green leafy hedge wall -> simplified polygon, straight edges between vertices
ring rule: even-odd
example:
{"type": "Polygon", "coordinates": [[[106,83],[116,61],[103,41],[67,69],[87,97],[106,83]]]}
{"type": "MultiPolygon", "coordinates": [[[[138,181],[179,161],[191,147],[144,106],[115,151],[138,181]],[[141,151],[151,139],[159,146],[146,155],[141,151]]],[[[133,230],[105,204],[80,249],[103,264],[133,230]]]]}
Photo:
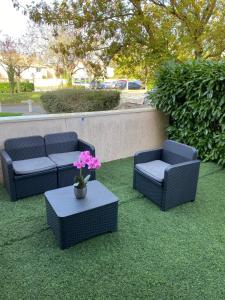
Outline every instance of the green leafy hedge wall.
{"type": "Polygon", "coordinates": [[[205,161],[214,161],[221,165],[225,166],[225,61],[200,61],[189,61],[184,63],[168,62],[159,69],[156,75],[156,88],[155,92],[151,94],[151,102],[160,110],[169,115],[170,122],[168,129],[169,138],[191,145],[197,148],[200,158],[205,161]]]}

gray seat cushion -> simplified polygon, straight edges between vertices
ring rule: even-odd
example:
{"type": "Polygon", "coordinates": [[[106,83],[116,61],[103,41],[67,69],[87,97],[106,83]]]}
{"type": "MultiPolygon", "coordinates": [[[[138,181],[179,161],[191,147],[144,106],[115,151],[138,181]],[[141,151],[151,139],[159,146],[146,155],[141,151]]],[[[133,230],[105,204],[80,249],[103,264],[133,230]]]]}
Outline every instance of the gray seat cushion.
{"type": "Polygon", "coordinates": [[[43,171],[52,169],[57,167],[56,166],[55,163],[51,161],[48,157],[40,157],[36,158],[28,159],[25,160],[13,161],[13,168],[15,173],[19,175],[29,174],[31,173],[43,171]]]}
{"type": "Polygon", "coordinates": [[[76,161],[78,160],[80,153],[80,151],[72,151],[74,152],[59,153],[51,154],[48,156],[57,166],[58,167],[66,166],[71,165],[76,161]]]}
{"type": "Polygon", "coordinates": [[[136,164],[136,168],[143,173],[151,177],[159,182],[163,182],[165,170],[170,164],[164,162],[164,161],[159,160],[155,160],[150,162],[144,163],[136,164]]]}

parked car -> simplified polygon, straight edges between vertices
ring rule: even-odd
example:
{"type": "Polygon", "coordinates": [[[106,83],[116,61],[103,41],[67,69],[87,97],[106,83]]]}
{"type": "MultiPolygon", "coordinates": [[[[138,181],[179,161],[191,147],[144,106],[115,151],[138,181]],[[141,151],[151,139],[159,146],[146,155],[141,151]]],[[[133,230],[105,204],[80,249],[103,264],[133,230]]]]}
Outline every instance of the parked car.
{"type": "Polygon", "coordinates": [[[110,88],[115,89],[116,83],[116,81],[112,81],[111,83],[110,81],[110,88]]]}
{"type": "Polygon", "coordinates": [[[125,80],[118,80],[115,84],[115,88],[118,89],[125,89],[127,84],[127,81],[125,80]]]}
{"type": "Polygon", "coordinates": [[[145,89],[143,88],[145,87],[141,86],[143,85],[137,82],[128,82],[128,89],[133,90],[145,89]]]}
{"type": "Polygon", "coordinates": [[[101,89],[110,89],[111,87],[110,88],[110,83],[108,82],[104,82],[100,84],[98,88],[101,89]]]}
{"type": "MultiPolygon", "coordinates": [[[[128,89],[131,90],[135,90],[144,89],[143,85],[142,85],[141,81],[135,80],[137,81],[128,81],[128,89]]],[[[127,80],[120,80],[116,82],[115,87],[115,88],[120,89],[126,89],[127,87],[127,80]]]]}
{"type": "Polygon", "coordinates": [[[116,81],[108,81],[110,82],[106,81],[108,82],[103,82],[98,84],[97,89],[114,89],[115,87],[116,81]]]}
{"type": "Polygon", "coordinates": [[[87,83],[76,81],[72,84],[75,86],[87,88],[90,88],[90,83],[87,83]]]}
{"type": "Polygon", "coordinates": [[[109,82],[104,82],[105,85],[107,89],[114,89],[116,84],[116,81],[107,81],[109,82]]]}
{"type": "Polygon", "coordinates": [[[90,84],[90,88],[93,89],[101,89],[101,82],[99,81],[92,81],[90,84]]]}

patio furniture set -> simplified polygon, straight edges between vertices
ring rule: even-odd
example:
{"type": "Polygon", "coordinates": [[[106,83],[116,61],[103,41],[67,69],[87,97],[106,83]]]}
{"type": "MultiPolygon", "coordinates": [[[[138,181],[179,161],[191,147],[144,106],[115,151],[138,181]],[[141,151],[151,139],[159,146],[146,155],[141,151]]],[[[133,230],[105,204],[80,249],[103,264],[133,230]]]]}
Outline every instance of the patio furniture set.
{"type": "MultiPolygon", "coordinates": [[[[67,248],[81,241],[96,235],[107,232],[113,232],[117,230],[118,210],[118,198],[101,183],[96,180],[95,170],[91,171],[91,180],[88,184],[87,195],[83,200],[78,200],[74,195],[73,187],[74,177],[78,175],[80,171],[72,165],[79,156],[81,151],[88,151],[95,156],[95,147],[77,137],[76,132],[65,132],[61,133],[49,134],[43,137],[39,136],[16,138],[5,141],[5,148],[1,152],[1,156],[4,184],[12,201],[37,194],[44,193],[45,197],[47,217],[47,222],[53,231],[61,249],[67,248]]],[[[133,188],[141,193],[160,207],[164,211],[183,203],[195,200],[200,163],[197,159],[197,151],[192,147],[170,140],[166,140],[161,149],[139,152],[134,155],[134,165],[133,188]]],[[[89,174],[91,170],[85,169],[85,173],[89,174]]]]}

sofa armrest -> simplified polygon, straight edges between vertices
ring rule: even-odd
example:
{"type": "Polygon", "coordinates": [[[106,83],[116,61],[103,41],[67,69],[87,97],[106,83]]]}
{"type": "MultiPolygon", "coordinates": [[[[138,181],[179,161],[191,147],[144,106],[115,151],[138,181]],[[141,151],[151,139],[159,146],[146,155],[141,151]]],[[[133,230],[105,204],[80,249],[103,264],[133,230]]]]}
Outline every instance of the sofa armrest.
{"type": "Polygon", "coordinates": [[[162,206],[165,209],[175,206],[179,203],[190,201],[194,201],[195,199],[196,192],[200,166],[200,160],[193,160],[191,161],[185,162],[173,165],[168,166],[165,171],[164,180],[164,193],[162,206]]]}
{"type": "Polygon", "coordinates": [[[14,171],[13,173],[13,171],[12,160],[8,153],[4,150],[1,150],[1,159],[2,163],[3,171],[7,171],[8,174],[7,175],[12,178],[13,178],[14,171]]]}
{"type": "Polygon", "coordinates": [[[81,151],[90,151],[91,155],[94,156],[95,156],[95,147],[92,145],[80,139],[78,139],[78,150],[81,151]]]}
{"type": "Polygon", "coordinates": [[[138,164],[139,163],[143,163],[155,160],[157,160],[161,159],[162,151],[161,147],[160,149],[148,150],[140,152],[135,153],[134,158],[134,165],[138,164]]]}
{"type": "Polygon", "coordinates": [[[12,160],[8,153],[4,150],[1,150],[1,156],[2,168],[4,183],[6,188],[10,195],[12,200],[16,200],[16,195],[14,179],[14,172],[12,162],[12,160]]]}

